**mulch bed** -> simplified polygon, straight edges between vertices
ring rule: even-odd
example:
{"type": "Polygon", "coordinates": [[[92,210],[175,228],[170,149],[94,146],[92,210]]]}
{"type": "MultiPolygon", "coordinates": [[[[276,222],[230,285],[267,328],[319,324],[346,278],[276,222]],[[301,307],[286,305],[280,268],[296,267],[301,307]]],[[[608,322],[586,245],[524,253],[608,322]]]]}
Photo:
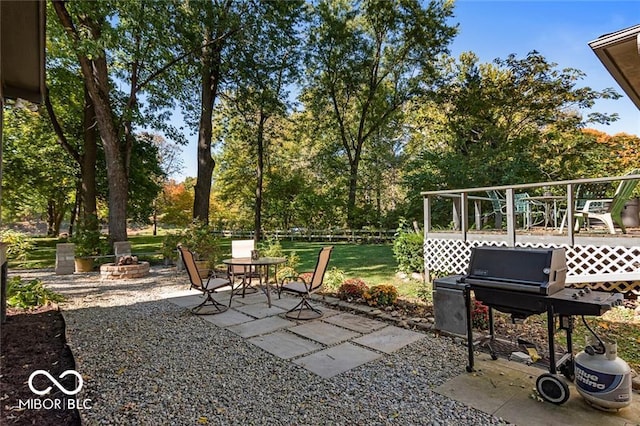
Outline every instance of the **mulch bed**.
{"type": "MultiPolygon", "coordinates": [[[[75,389],[74,376],[68,376],[63,379],[58,378],[64,371],[76,369],[73,356],[65,341],[65,322],[57,307],[47,306],[35,310],[7,309],[7,322],[1,325],[0,388],[0,425],[81,425],[80,417],[77,409],[49,409],[21,408],[19,403],[34,399],[67,401],[68,397],[44,376],[40,375],[34,377],[33,382],[34,387],[40,390],[52,385],[51,393],[41,397],[33,393],[28,385],[29,377],[35,370],[45,370],[67,389],[75,389]]],[[[66,402],[59,405],[70,406],[66,402]]]]}

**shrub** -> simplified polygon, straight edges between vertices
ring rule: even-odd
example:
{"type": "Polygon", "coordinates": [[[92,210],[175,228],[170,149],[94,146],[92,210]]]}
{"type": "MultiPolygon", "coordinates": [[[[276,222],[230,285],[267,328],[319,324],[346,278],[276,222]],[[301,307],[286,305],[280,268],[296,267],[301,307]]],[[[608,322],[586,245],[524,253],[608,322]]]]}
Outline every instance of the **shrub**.
{"type": "Polygon", "coordinates": [[[73,237],[72,241],[75,245],[75,256],[80,258],[85,257],[99,256],[101,254],[106,251],[103,246],[100,232],[96,230],[79,230],[78,234],[73,237]]]}
{"type": "Polygon", "coordinates": [[[33,249],[33,245],[30,239],[26,234],[12,230],[5,230],[0,233],[0,240],[7,244],[7,256],[12,259],[19,260],[26,260],[28,252],[33,249]]]}
{"type": "Polygon", "coordinates": [[[279,283],[286,279],[294,281],[302,281],[306,283],[306,284],[310,284],[313,274],[312,272],[297,273],[294,269],[288,266],[283,267],[279,268],[277,274],[277,279],[279,283]]]}
{"type": "Polygon", "coordinates": [[[476,329],[483,330],[488,329],[489,319],[488,311],[488,307],[480,302],[481,301],[474,300],[471,315],[472,327],[476,329]]]}
{"type": "MultiPolygon", "coordinates": [[[[285,257],[284,252],[280,243],[278,240],[272,238],[266,240],[259,244],[257,248],[261,256],[268,257],[285,257]]],[[[298,265],[287,265],[295,268],[298,265]]]]}
{"type": "Polygon", "coordinates": [[[392,285],[388,285],[384,284],[380,285],[374,286],[367,290],[363,295],[363,296],[369,306],[389,306],[394,304],[398,298],[398,294],[397,289],[392,285]]]}
{"type": "Polygon", "coordinates": [[[288,266],[283,266],[285,267],[280,267],[277,272],[276,279],[279,283],[286,279],[287,281],[296,280],[298,276],[298,273],[292,268],[288,266]]]}
{"type": "Polygon", "coordinates": [[[177,248],[178,243],[179,245],[180,239],[180,234],[169,234],[164,237],[162,243],[162,254],[165,259],[169,259],[175,261],[178,259],[177,248]]]}
{"type": "Polygon", "coordinates": [[[345,280],[339,288],[337,294],[338,297],[343,300],[349,300],[358,299],[362,298],[364,293],[368,290],[368,286],[366,285],[364,281],[359,278],[345,280]]]}
{"type": "Polygon", "coordinates": [[[19,277],[12,277],[7,284],[7,305],[11,307],[16,307],[26,309],[33,308],[50,304],[54,302],[59,302],[65,300],[62,296],[44,287],[42,281],[36,279],[26,282],[19,277]]]}
{"type": "Polygon", "coordinates": [[[330,292],[335,293],[346,279],[345,272],[335,267],[333,267],[325,273],[324,280],[323,279],[324,287],[330,292]]]}
{"type": "Polygon", "coordinates": [[[193,252],[196,260],[207,261],[209,269],[214,269],[217,262],[221,254],[221,250],[218,238],[214,237],[214,228],[199,221],[194,221],[190,226],[176,234],[164,238],[162,251],[165,258],[177,259],[176,247],[180,243],[193,252]]]}
{"type": "Polygon", "coordinates": [[[420,273],[424,272],[424,259],[423,236],[411,231],[401,230],[394,242],[393,249],[394,256],[398,264],[398,270],[405,273],[420,272],[420,273]]]}
{"type": "Polygon", "coordinates": [[[106,242],[102,241],[99,229],[99,224],[97,216],[92,214],[84,218],[84,222],[81,223],[71,240],[75,245],[75,256],[79,258],[97,256],[107,253],[108,249],[106,242]]]}
{"type": "Polygon", "coordinates": [[[287,257],[286,255],[287,259],[286,266],[287,266],[295,270],[296,269],[298,268],[300,262],[300,258],[299,257],[295,251],[292,251],[287,257]]]}

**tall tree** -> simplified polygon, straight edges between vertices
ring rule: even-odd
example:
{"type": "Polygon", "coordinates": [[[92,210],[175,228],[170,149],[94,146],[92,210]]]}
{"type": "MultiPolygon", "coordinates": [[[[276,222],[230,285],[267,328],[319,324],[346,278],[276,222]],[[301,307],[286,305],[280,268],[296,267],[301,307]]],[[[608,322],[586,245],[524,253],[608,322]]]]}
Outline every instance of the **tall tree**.
{"type": "Polygon", "coordinates": [[[237,53],[239,57],[238,69],[233,78],[229,101],[233,106],[235,114],[239,116],[247,136],[245,144],[255,164],[254,237],[257,242],[261,239],[265,164],[270,134],[273,135],[273,128],[268,132],[269,120],[276,115],[284,116],[287,106],[287,87],[294,82],[298,74],[297,66],[299,62],[299,36],[296,29],[300,27],[302,1],[277,1],[271,2],[257,3],[251,18],[245,25],[241,41],[242,48],[237,53]]]}
{"type": "MultiPolygon", "coordinates": [[[[446,82],[439,91],[436,101],[422,103],[422,127],[414,135],[414,161],[407,168],[408,172],[406,176],[409,192],[417,193],[426,189],[503,185],[527,182],[574,178],[584,164],[601,156],[604,150],[594,145],[593,140],[581,132],[582,128],[592,122],[608,123],[616,117],[595,113],[584,117],[580,111],[591,107],[596,99],[619,97],[610,89],[599,91],[577,85],[585,75],[576,69],[559,69],[537,52],[532,52],[522,59],[512,55],[488,64],[480,64],[473,53],[463,53],[457,61],[450,61],[442,67],[448,71],[446,82]]],[[[421,210],[421,204],[415,203],[413,208],[421,210]]]]}
{"type": "Polygon", "coordinates": [[[339,0],[323,0],[317,5],[310,31],[308,66],[310,85],[308,89],[308,105],[318,117],[328,113],[340,145],[348,160],[349,175],[347,209],[347,221],[350,226],[355,224],[356,202],[360,166],[365,145],[380,128],[388,124],[407,102],[432,87],[437,75],[436,60],[439,54],[446,52],[446,47],[455,34],[455,29],[447,24],[447,19],[452,15],[453,1],[431,1],[424,8],[419,1],[411,0],[396,2],[369,0],[350,2],[339,0]]]}
{"type": "Polygon", "coordinates": [[[169,5],[153,2],[67,2],[60,0],[53,0],[54,10],[76,55],[88,94],[95,111],[96,121],[105,155],[108,182],[109,216],[109,237],[111,242],[126,240],[127,236],[126,221],[132,148],[135,142],[134,129],[138,122],[142,122],[139,98],[144,89],[149,94],[152,106],[157,108],[168,103],[166,93],[154,90],[151,84],[168,64],[172,64],[171,37],[159,37],[171,15],[169,5]],[[115,78],[126,87],[127,93],[118,91],[113,82],[115,78]]]}
{"type": "Polygon", "coordinates": [[[209,223],[209,200],[211,192],[212,176],[215,164],[212,154],[212,121],[214,106],[229,74],[230,70],[234,69],[234,57],[233,50],[238,46],[234,37],[238,33],[252,3],[233,0],[214,0],[187,2],[175,1],[175,16],[173,32],[176,36],[176,43],[184,53],[184,61],[166,75],[165,82],[167,87],[175,86],[175,80],[183,83],[176,96],[188,123],[197,128],[197,178],[194,190],[193,218],[203,223],[209,223]]]}
{"type": "Polygon", "coordinates": [[[73,230],[77,214],[82,213],[85,229],[90,223],[97,227],[98,221],[87,219],[97,217],[97,188],[96,175],[98,155],[98,133],[94,108],[80,72],[75,53],[69,44],[55,41],[64,40],[64,31],[58,24],[53,8],[49,7],[47,11],[49,15],[47,22],[48,51],[47,58],[47,91],[45,97],[45,105],[47,113],[60,145],[80,167],[77,197],[70,220],[69,234],[73,236],[73,230]]]}

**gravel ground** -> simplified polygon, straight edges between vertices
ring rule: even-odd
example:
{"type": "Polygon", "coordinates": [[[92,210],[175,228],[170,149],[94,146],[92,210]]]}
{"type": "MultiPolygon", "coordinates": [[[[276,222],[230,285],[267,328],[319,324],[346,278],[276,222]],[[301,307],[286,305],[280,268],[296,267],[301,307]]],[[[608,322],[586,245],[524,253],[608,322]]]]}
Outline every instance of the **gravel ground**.
{"type": "Polygon", "coordinates": [[[84,376],[84,388],[77,396],[80,400],[90,399],[89,408],[80,411],[85,425],[191,425],[204,424],[243,425],[476,425],[505,424],[502,420],[435,393],[432,389],[464,371],[466,363],[466,348],[446,337],[435,337],[431,334],[399,351],[329,379],[324,379],[286,360],[282,360],[248,343],[240,337],[193,315],[187,310],[162,300],[163,295],[186,289],[186,277],[177,275],[174,270],[153,268],[150,277],[133,281],[100,281],[98,274],[57,276],[52,273],[22,273],[23,278],[37,277],[69,299],[61,305],[67,328],[67,339],[76,360],[76,369],[84,376]]]}

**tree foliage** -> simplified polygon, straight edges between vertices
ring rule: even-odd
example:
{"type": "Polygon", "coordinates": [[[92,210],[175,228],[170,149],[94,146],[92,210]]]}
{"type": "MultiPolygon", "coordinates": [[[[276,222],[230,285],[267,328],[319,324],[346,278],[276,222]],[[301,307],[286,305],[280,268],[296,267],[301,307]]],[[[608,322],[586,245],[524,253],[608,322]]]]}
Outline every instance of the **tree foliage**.
{"type": "Polygon", "coordinates": [[[48,225],[48,235],[57,236],[60,231],[60,225],[64,215],[72,204],[76,183],[77,167],[60,148],[46,119],[36,112],[13,105],[6,108],[4,116],[3,177],[2,209],[3,221],[14,221],[29,220],[44,214],[48,225]]]}
{"type": "Polygon", "coordinates": [[[127,232],[126,228],[129,187],[129,175],[131,168],[136,125],[153,123],[158,116],[157,112],[171,103],[170,93],[155,89],[154,83],[165,67],[173,63],[173,47],[170,43],[170,37],[158,37],[164,30],[165,21],[170,17],[170,8],[160,3],[144,1],[138,2],[66,2],[55,0],[53,6],[60,24],[64,30],[66,41],[75,54],[88,95],[95,110],[96,121],[105,156],[108,188],[109,222],[109,237],[111,242],[126,240],[127,232]],[[141,108],[140,98],[143,94],[149,96],[148,110],[141,108]]]}
{"type": "MultiPolygon", "coordinates": [[[[308,65],[309,84],[306,90],[305,105],[318,117],[324,117],[322,131],[330,133],[329,143],[346,157],[348,173],[347,224],[356,225],[356,198],[358,193],[361,163],[371,139],[390,123],[408,101],[432,88],[437,75],[436,58],[446,51],[446,47],[455,34],[455,29],[447,25],[446,19],[452,15],[452,2],[431,1],[424,7],[417,1],[394,2],[371,0],[352,2],[327,0],[318,2],[310,30],[308,65]]],[[[384,141],[392,141],[395,135],[385,135],[384,141]]]]}
{"type": "MultiPolygon", "coordinates": [[[[479,64],[476,56],[470,53],[462,54],[458,62],[450,61],[442,66],[449,70],[447,84],[443,85],[434,101],[425,103],[417,117],[422,133],[414,132],[416,153],[409,165],[405,180],[410,192],[446,188],[466,188],[574,178],[595,163],[606,152],[599,147],[593,147],[593,140],[580,130],[594,121],[607,123],[616,117],[598,114],[583,117],[580,110],[591,107],[596,99],[618,97],[611,89],[596,91],[578,84],[585,74],[575,69],[557,69],[557,65],[549,62],[537,52],[532,52],[520,60],[513,55],[503,60],[497,59],[491,64],[479,64]]],[[[413,203],[413,212],[422,207],[413,203]]]]}
{"type": "Polygon", "coordinates": [[[193,197],[192,188],[189,188],[187,183],[178,183],[173,180],[169,180],[164,184],[161,196],[158,201],[158,209],[162,223],[172,226],[185,227],[191,222],[193,201],[193,197]]]}
{"type": "Polygon", "coordinates": [[[484,65],[471,52],[449,59],[446,48],[457,30],[449,24],[454,7],[450,1],[319,0],[306,5],[301,1],[243,1],[239,0],[100,2],[54,0],[49,5],[47,70],[49,124],[38,114],[23,109],[6,112],[3,219],[47,216],[53,235],[62,216],[81,198],[85,213],[107,217],[112,241],[126,238],[126,220],[147,221],[150,216],[179,227],[196,218],[220,228],[262,228],[395,227],[401,215],[411,220],[422,217],[421,190],[494,185],[622,174],[639,162],[637,135],[610,135],[586,129],[591,123],[609,123],[616,115],[582,114],[598,99],[618,97],[611,89],[598,91],[581,85],[584,74],[576,69],[560,69],[535,51],[522,58],[512,55],[484,65]],[[184,142],[184,136],[170,125],[169,112],[179,106],[192,133],[198,136],[198,177],[181,184],[166,181],[179,168],[174,142],[184,142]]]}

